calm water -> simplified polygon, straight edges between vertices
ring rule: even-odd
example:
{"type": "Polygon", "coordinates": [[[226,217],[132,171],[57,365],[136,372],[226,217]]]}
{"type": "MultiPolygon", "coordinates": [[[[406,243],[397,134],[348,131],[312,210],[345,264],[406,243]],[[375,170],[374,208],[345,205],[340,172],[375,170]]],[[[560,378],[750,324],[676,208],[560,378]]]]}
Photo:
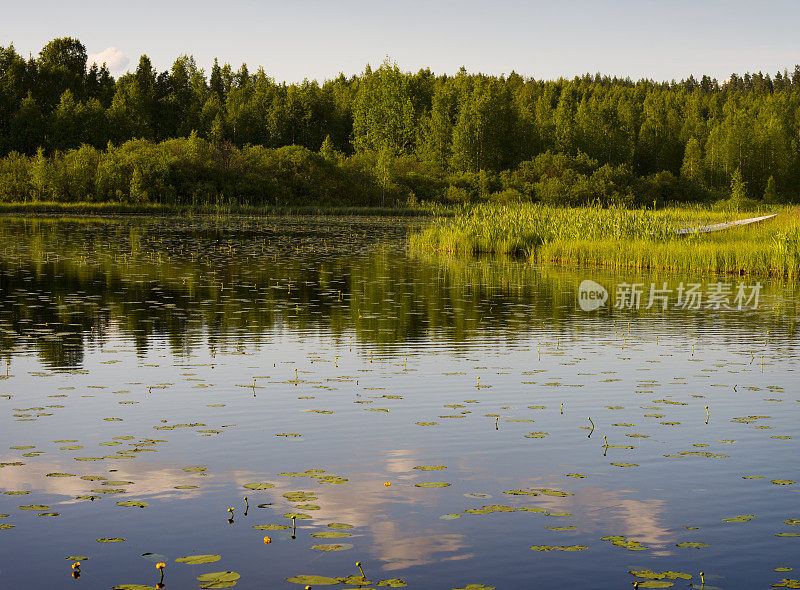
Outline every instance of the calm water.
{"type": "Polygon", "coordinates": [[[714,588],[767,588],[785,578],[800,578],[800,418],[797,327],[799,297],[796,284],[764,283],[757,306],[687,309],[676,305],[680,283],[696,283],[708,295],[714,277],[619,275],[577,269],[543,270],[512,260],[418,260],[403,252],[409,221],[356,219],[62,219],[0,219],[0,548],[0,587],[109,588],[122,584],[157,585],[156,562],[165,562],[165,588],[230,587],[195,579],[210,572],[236,571],[236,588],[371,587],[406,584],[410,588],[629,588],[638,579],[629,570],[676,571],[693,577],[667,580],[680,587],[714,588]],[[672,288],[667,308],[614,309],[623,282],[672,288]],[[585,278],[612,289],[610,305],[588,314],[577,307],[576,293],[585,278]],[[222,557],[211,564],[176,563],[176,558],[202,554],[222,557]],[[81,579],[73,581],[70,557],[81,557],[81,579]]]}

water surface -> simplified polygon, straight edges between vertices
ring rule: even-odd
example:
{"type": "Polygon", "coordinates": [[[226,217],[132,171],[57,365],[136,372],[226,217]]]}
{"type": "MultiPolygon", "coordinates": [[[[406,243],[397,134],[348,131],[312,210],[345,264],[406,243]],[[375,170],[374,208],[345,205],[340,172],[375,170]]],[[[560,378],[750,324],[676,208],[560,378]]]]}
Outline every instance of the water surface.
{"type": "MultiPolygon", "coordinates": [[[[602,273],[577,269],[538,269],[516,259],[412,259],[404,252],[404,237],[416,221],[366,218],[0,219],[0,433],[1,586],[60,587],[73,582],[70,557],[83,557],[79,582],[97,588],[159,582],[155,563],[164,561],[166,588],[199,588],[198,575],[234,570],[238,588],[303,588],[287,580],[305,574],[341,578],[367,574],[330,587],[349,588],[407,584],[410,588],[462,588],[472,583],[501,588],[625,588],[638,579],[629,570],[676,571],[692,576],[668,581],[704,588],[763,588],[800,574],[775,568],[800,568],[799,424],[796,285],[764,281],[758,306],[687,309],[673,305],[680,284],[698,283],[707,294],[717,277],[602,273]],[[622,283],[664,284],[673,290],[668,308],[614,309],[614,287],[622,283]],[[610,305],[588,314],[577,306],[578,285],[590,278],[612,290],[610,305]],[[212,564],[188,565],[174,559],[195,554],[220,555],[212,564]],[[289,526],[263,531],[253,525],[289,526]]],[[[732,288],[755,279],[723,278],[732,288]]]]}

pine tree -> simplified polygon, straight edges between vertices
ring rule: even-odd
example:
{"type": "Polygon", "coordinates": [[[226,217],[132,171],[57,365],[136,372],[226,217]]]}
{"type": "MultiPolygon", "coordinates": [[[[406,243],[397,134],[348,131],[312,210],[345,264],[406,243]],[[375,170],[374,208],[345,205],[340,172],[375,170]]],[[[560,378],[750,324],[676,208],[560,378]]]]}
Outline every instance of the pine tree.
{"type": "Polygon", "coordinates": [[[775,183],[774,176],[770,175],[768,179],[767,183],[763,197],[763,202],[770,204],[777,204],[781,202],[780,197],[777,192],[775,183]]]}
{"type": "Polygon", "coordinates": [[[741,172],[739,168],[737,168],[732,175],[730,187],[731,189],[731,199],[734,201],[744,201],[747,197],[747,187],[745,182],[743,181],[741,172]]]}

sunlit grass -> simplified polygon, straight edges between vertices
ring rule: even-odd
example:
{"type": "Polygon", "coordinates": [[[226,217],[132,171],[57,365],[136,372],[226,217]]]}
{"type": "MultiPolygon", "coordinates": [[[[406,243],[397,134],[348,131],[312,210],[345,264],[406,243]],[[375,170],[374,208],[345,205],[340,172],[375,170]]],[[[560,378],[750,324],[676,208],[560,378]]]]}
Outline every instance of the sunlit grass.
{"type": "Polygon", "coordinates": [[[796,209],[782,209],[776,219],[726,231],[680,237],[674,233],[677,229],[707,225],[748,217],[752,214],[689,208],[654,210],[588,207],[571,209],[532,205],[505,206],[481,206],[451,218],[437,218],[431,226],[411,236],[409,244],[411,252],[490,253],[523,255],[533,263],[598,267],[608,269],[665,270],[785,277],[796,277],[800,271],[800,220],[796,209]]]}

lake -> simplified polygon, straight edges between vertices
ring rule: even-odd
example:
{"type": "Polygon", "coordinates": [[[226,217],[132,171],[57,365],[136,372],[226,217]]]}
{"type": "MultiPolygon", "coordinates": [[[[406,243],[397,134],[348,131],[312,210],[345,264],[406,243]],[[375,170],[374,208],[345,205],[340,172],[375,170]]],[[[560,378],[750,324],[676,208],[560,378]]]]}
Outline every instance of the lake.
{"type": "Polygon", "coordinates": [[[403,247],[407,234],[424,221],[367,217],[183,218],[6,218],[0,219],[0,548],[0,587],[65,588],[75,575],[88,588],[156,588],[162,562],[165,588],[499,588],[625,588],[629,587],[766,588],[800,578],[800,410],[797,284],[740,277],[622,274],[583,269],[538,268],[510,258],[410,257],[403,247]],[[582,283],[607,292],[604,306],[584,312],[579,296],[582,283]]]}

